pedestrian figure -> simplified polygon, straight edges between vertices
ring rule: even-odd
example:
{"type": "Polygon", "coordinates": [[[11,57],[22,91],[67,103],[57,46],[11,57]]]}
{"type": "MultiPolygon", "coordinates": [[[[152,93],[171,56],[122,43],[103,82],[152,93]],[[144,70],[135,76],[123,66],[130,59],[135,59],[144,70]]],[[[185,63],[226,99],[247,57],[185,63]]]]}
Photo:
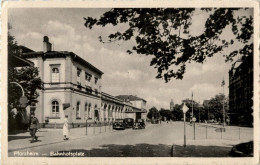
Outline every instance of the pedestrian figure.
{"type": "Polygon", "coordinates": [[[226,121],[227,125],[230,125],[230,121],[227,117],[226,121]]]}
{"type": "Polygon", "coordinates": [[[69,133],[69,128],[68,119],[68,115],[66,115],[64,121],[63,130],[63,134],[64,140],[68,140],[69,138],[68,139],[69,133]]]}
{"type": "Polygon", "coordinates": [[[35,117],[34,113],[31,113],[31,116],[29,122],[29,126],[30,134],[32,138],[31,144],[32,143],[35,141],[33,140],[37,141],[38,139],[38,137],[36,135],[37,130],[39,127],[39,122],[37,118],[35,117]]]}
{"type": "Polygon", "coordinates": [[[94,122],[96,125],[97,121],[97,117],[94,118],[94,122]]]}

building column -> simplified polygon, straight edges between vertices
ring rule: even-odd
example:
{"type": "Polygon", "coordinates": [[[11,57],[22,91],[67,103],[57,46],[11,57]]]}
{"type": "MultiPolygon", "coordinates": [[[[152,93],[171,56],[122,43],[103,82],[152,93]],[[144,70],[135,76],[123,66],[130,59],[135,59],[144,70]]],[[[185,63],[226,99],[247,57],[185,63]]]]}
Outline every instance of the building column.
{"type": "Polygon", "coordinates": [[[110,120],[109,119],[109,117],[108,113],[109,115],[108,110],[109,112],[108,105],[105,110],[105,115],[106,113],[105,117],[106,115],[106,121],[110,120]]]}
{"type": "Polygon", "coordinates": [[[115,119],[115,109],[113,107],[112,112],[112,116],[114,122],[115,119]]]}
{"type": "Polygon", "coordinates": [[[108,112],[108,119],[111,123],[112,119],[112,111],[111,107],[112,109],[111,105],[109,105],[108,112]]]}

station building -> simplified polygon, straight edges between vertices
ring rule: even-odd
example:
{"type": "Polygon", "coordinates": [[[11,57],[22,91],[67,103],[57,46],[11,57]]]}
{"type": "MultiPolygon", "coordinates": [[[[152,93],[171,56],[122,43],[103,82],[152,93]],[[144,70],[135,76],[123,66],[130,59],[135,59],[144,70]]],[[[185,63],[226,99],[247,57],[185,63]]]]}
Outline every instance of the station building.
{"type": "Polygon", "coordinates": [[[39,74],[44,84],[44,88],[37,92],[39,92],[38,102],[34,105],[28,106],[27,111],[34,111],[42,126],[49,127],[62,127],[65,116],[68,116],[69,124],[74,127],[85,126],[86,120],[90,123],[97,122],[112,122],[120,118],[125,118],[129,116],[128,113],[136,114],[131,116],[131,117],[135,119],[140,117],[145,119],[147,112],[144,105],[146,101],[142,99],[142,104],[138,100],[134,103],[112,95],[102,92],[102,78],[103,72],[79,56],[72,52],[64,51],[53,51],[52,46],[47,36],[44,36],[43,41],[43,51],[36,52],[32,50],[28,51],[27,47],[22,47],[20,51],[22,57],[27,59],[33,62],[35,67],[39,67],[39,74]]]}

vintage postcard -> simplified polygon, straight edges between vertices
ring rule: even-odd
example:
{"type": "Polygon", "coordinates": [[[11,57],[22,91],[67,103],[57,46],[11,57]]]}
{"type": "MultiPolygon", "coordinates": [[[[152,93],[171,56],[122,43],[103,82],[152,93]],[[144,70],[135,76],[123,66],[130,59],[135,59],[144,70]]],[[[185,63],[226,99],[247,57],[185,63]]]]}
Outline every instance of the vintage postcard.
{"type": "Polygon", "coordinates": [[[22,164],[136,164],[148,164],[152,165],[163,164],[172,165],[209,164],[254,165],[259,163],[259,18],[259,5],[257,1],[237,1],[207,0],[203,1],[145,0],[87,0],[83,1],[2,1],[1,80],[1,133],[2,147],[1,152],[3,165],[22,164]]]}

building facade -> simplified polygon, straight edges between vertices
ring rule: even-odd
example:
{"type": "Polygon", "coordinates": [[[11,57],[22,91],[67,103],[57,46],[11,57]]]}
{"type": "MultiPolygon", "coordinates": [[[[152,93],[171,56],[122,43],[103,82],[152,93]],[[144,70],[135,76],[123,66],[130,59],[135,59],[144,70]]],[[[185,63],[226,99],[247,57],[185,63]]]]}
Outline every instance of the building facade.
{"type": "Polygon", "coordinates": [[[235,62],[229,72],[229,109],[230,123],[233,124],[245,125],[252,126],[253,122],[253,118],[252,114],[253,110],[252,108],[253,104],[253,71],[253,56],[247,56],[235,62]]]}
{"type": "Polygon", "coordinates": [[[138,108],[140,103],[135,104],[137,107],[109,94],[102,92],[101,85],[103,72],[80,57],[72,52],[62,51],[52,51],[52,46],[49,42],[49,39],[46,35],[43,39],[43,51],[37,52],[31,50],[24,52],[21,48],[21,53],[23,57],[33,62],[35,66],[39,68],[39,74],[44,84],[43,90],[37,91],[40,93],[36,104],[27,108],[28,111],[33,111],[41,124],[46,127],[62,127],[65,116],[68,116],[69,124],[73,127],[85,126],[86,120],[90,123],[99,122],[112,122],[118,119],[127,117],[126,113],[138,108]]]}
{"type": "Polygon", "coordinates": [[[146,105],[147,101],[142,98],[136,96],[130,95],[118,95],[120,96],[115,96],[118,98],[124,101],[124,102],[130,104],[127,106],[132,106],[133,111],[126,111],[127,116],[136,120],[138,119],[142,119],[146,120],[147,118],[147,114],[146,105]]]}

